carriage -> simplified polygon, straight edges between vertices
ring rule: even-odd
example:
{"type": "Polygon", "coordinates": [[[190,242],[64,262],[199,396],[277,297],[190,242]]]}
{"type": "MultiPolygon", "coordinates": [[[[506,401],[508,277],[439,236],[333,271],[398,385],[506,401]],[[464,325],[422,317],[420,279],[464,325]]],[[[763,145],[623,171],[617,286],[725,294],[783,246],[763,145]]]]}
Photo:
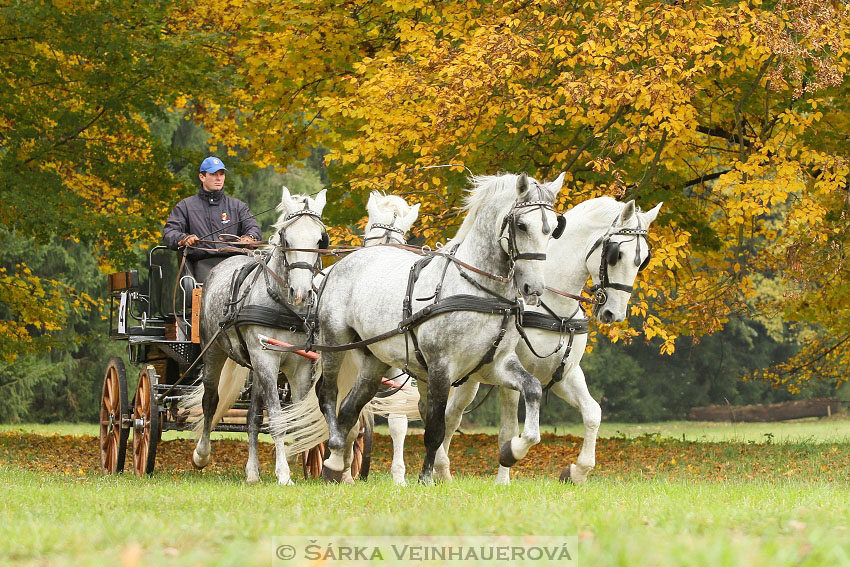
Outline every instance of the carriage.
{"type": "Polygon", "coordinates": [[[149,254],[147,294],[142,294],[136,271],[110,275],[110,327],[113,338],[127,340],[131,363],[142,365],[132,407],[127,401],[126,373],[120,360],[111,360],[104,381],[101,414],[101,457],[105,473],[122,470],[130,428],[134,429],[133,460],[137,475],[152,472],[161,431],[191,429],[192,409],[203,407],[203,428],[191,459],[200,469],[210,462],[210,431],[245,431],[249,435],[248,483],[259,481],[256,447],[257,429],[270,434],[276,443],[276,473],[279,484],[292,484],[286,455],[300,453],[306,476],[319,475],[332,482],[349,482],[368,473],[372,430],[362,424],[364,412],[381,388],[382,374],[394,366],[410,377],[423,376],[428,399],[417,402],[417,416],[426,405],[425,457],[419,480],[429,485],[436,475],[449,480],[448,446],[460,411],[471,402],[480,381],[501,387],[503,416],[497,482],[508,484],[510,468],[539,440],[539,403],[543,385],[582,411],[586,435],[578,461],[565,469],[560,478],[582,483],[593,466],[600,409],[589,393],[579,363],[584,344],[573,350],[573,337],[587,333],[587,325],[573,322],[579,303],[589,303],[601,322],[623,321],[637,273],[649,263],[648,227],[661,205],[643,214],[633,201],[621,203],[609,198],[596,198],[573,208],[572,222],[554,214],[554,201],[565,176],[543,185],[525,174],[477,177],[467,203],[468,214],[447,252],[388,242],[393,231],[403,237],[417,213],[392,211],[384,221],[370,198],[364,246],[376,238],[394,250],[364,250],[328,273],[320,261],[327,252],[328,234],[322,219],[326,189],[315,198],[291,195],[284,186],[279,218],[265,253],[225,261],[207,280],[201,307],[197,286],[179,285],[173,254],[158,246],[149,254]],[[323,353],[321,369],[293,355],[281,360],[268,350],[297,354],[323,353]],[[277,304],[298,319],[293,325],[271,325],[265,314],[278,315],[277,304]],[[198,397],[201,374],[209,387],[217,384],[219,397],[206,395],[201,403],[181,405],[198,397]],[[236,372],[226,359],[246,361],[257,377],[246,386],[247,371],[236,372]],[[521,436],[515,419],[520,394],[525,396],[526,418],[521,436]],[[570,233],[547,262],[548,237],[558,240],[570,223],[570,233]],[[544,269],[571,290],[567,292],[543,285],[544,269]],[[531,344],[549,340],[558,344],[540,356],[531,344]],[[306,337],[306,346],[267,342],[267,332],[297,344],[306,337]],[[468,384],[468,392],[452,397],[452,412],[447,411],[449,388],[459,392],[468,384]],[[526,314],[521,297],[534,300],[537,310],[526,314]],[[266,403],[268,421],[255,410],[261,397],[266,403]],[[293,310],[306,302],[315,317],[293,310]],[[202,374],[196,366],[201,354],[208,369],[202,374]],[[175,281],[169,309],[167,282],[175,281]],[[531,341],[523,326],[542,336],[531,341]],[[177,290],[183,290],[181,310],[177,310],[177,290]],[[594,298],[575,295],[586,289],[594,298]],[[402,306],[401,322],[393,305],[402,306]],[[407,228],[394,226],[403,217],[407,228]],[[471,327],[490,332],[469,333],[471,327]],[[561,261],[572,253],[575,262],[561,261]],[[501,341],[510,330],[510,343],[501,341]],[[445,313],[439,324],[431,320],[445,313]]]}
{"type": "MultiPolygon", "coordinates": [[[[122,357],[112,357],[107,364],[102,390],[100,418],[100,452],[102,473],[109,474],[123,472],[131,430],[133,471],[139,476],[152,473],[155,468],[157,447],[164,431],[190,431],[197,416],[182,406],[180,402],[202,387],[198,310],[202,290],[189,275],[178,278],[180,255],[164,246],[156,246],[147,253],[146,279],[140,278],[138,269],[108,275],[109,309],[109,335],[111,339],[126,341],[129,362],[139,368],[138,379],[132,399],[128,387],[127,371],[122,357]]],[[[247,433],[251,386],[250,377],[236,402],[213,431],[247,433]]],[[[364,419],[354,448],[353,475],[362,479],[368,477],[372,442],[372,425],[364,419]]],[[[321,476],[324,443],[300,454],[305,478],[321,476]]],[[[277,392],[283,405],[290,403],[290,391],[285,376],[280,375],[277,392]]],[[[259,416],[261,433],[268,433],[267,417],[259,416]]]]}

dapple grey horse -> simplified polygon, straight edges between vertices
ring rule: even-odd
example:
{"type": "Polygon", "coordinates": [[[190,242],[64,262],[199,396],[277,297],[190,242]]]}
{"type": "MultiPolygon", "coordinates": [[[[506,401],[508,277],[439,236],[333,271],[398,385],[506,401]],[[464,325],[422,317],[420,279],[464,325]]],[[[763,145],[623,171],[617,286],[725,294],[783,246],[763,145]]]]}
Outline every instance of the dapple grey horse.
{"type": "MultiPolygon", "coordinates": [[[[192,458],[194,465],[199,468],[207,465],[210,455],[210,431],[221,416],[233,404],[241,389],[247,372],[235,363],[252,369],[270,418],[274,419],[281,411],[278,389],[278,375],[281,371],[288,377],[293,400],[301,399],[311,389],[311,365],[296,354],[282,357],[280,352],[264,349],[259,340],[260,334],[291,343],[303,335],[303,329],[282,329],[277,326],[250,324],[230,324],[234,315],[247,313],[246,308],[288,312],[305,304],[305,300],[313,294],[312,280],[319,267],[318,249],[327,247],[327,233],[320,217],[326,201],[326,190],[313,197],[291,194],[284,186],[281,202],[277,209],[281,214],[274,226],[275,233],[270,239],[265,262],[242,256],[229,258],[214,268],[204,286],[201,316],[201,342],[203,350],[203,428],[192,458]],[[236,302],[232,300],[234,280],[244,267],[247,276],[236,291],[236,302]],[[219,385],[220,378],[229,385],[223,392],[220,404],[219,385]]],[[[273,433],[276,450],[275,474],[280,484],[292,484],[284,443],[284,434],[273,433]]],[[[246,469],[249,482],[256,482],[259,478],[256,454],[252,454],[246,469]]]]}
{"type": "MultiPolygon", "coordinates": [[[[621,203],[607,196],[582,202],[565,213],[565,231],[559,239],[550,241],[545,266],[545,277],[550,286],[575,296],[579,295],[589,277],[594,283],[593,291],[597,302],[592,309],[602,323],[624,321],[636,276],[649,263],[650,253],[647,230],[658,214],[661,204],[646,212],[641,212],[632,201],[621,203]]],[[[595,464],[595,445],[601,418],[600,406],[589,393],[580,363],[585,350],[587,338],[586,330],[575,334],[570,341],[567,326],[552,321],[557,330],[525,327],[529,342],[536,352],[550,355],[539,358],[523,340],[517,344],[517,354],[524,367],[558,396],[580,410],[586,428],[581,451],[576,462],[563,470],[560,479],[582,484],[595,464]]],[[[455,390],[446,410],[446,436],[436,458],[435,478],[451,480],[448,455],[452,436],[460,424],[464,409],[472,402],[479,387],[478,376],[473,377],[455,390]]],[[[542,304],[528,310],[543,315],[555,314],[562,319],[572,318],[572,326],[586,325],[586,319],[579,309],[577,300],[547,290],[542,297],[542,304]]],[[[517,412],[520,393],[500,387],[501,413],[500,445],[518,434],[517,412]]],[[[510,484],[510,463],[501,463],[496,480],[497,484],[510,484]]],[[[531,318],[527,310],[526,322],[531,318]]]]}
{"type": "Polygon", "coordinates": [[[444,437],[446,396],[452,383],[475,371],[486,380],[523,392],[526,404],[526,423],[522,436],[510,440],[501,449],[518,460],[539,440],[538,414],[541,391],[539,383],[522,367],[514,351],[518,335],[513,322],[522,306],[515,301],[518,294],[533,305],[544,292],[543,266],[544,250],[557,224],[552,205],[563,181],[563,175],[549,184],[541,184],[523,174],[479,177],[466,202],[467,215],[456,237],[439,253],[427,259],[395,248],[376,247],[359,250],[339,262],[323,283],[318,308],[320,338],[325,348],[321,358],[323,376],[318,399],[328,427],[330,456],[325,460],[323,474],[327,480],[340,481],[346,465],[345,452],[357,431],[353,428],[364,405],[374,396],[386,371],[393,366],[407,369],[421,378],[418,383],[423,398],[426,452],[419,482],[431,484],[435,454],[444,437]],[[349,345],[361,340],[362,345],[351,351],[360,370],[353,388],[337,408],[337,378],[345,353],[332,350],[334,345],[349,345]],[[420,309],[436,311],[436,317],[417,319],[427,312],[420,309]],[[385,339],[374,342],[362,340],[381,336],[385,339]]]}

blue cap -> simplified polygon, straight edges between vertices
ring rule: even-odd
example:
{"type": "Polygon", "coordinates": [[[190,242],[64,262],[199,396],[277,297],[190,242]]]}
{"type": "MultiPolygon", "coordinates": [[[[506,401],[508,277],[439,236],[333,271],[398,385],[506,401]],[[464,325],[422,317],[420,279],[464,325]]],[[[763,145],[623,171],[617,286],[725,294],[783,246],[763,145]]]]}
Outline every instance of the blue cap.
{"type": "Polygon", "coordinates": [[[201,163],[199,171],[202,173],[213,173],[222,170],[228,171],[224,164],[220,159],[216,157],[210,156],[203,160],[203,162],[201,163]]]}

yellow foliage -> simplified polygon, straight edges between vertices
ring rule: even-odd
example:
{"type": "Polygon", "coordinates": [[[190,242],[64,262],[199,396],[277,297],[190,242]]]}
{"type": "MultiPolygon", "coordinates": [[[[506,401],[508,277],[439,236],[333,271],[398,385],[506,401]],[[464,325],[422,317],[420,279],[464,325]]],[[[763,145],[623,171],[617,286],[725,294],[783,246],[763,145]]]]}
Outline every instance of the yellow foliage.
{"type": "MultiPolygon", "coordinates": [[[[257,162],[285,166],[319,143],[329,150],[326,160],[336,180],[351,182],[351,191],[389,190],[422,204],[418,231],[431,246],[451,235],[457,226],[466,173],[461,167],[439,170],[416,169],[439,164],[461,164],[477,174],[525,170],[545,180],[567,170],[562,208],[602,194],[637,200],[646,209],[663,199],[666,203],[650,234],[654,259],[638,281],[630,312],[644,321],[640,332],[670,354],[679,334],[698,336],[720,330],[732,316],[770,309],[818,319],[815,308],[802,308],[806,300],[824,309],[829,285],[848,288],[846,268],[823,269],[840,258],[846,238],[847,182],[846,131],[849,126],[846,84],[850,15],[834,3],[803,0],[772,3],[641,3],[625,0],[571,4],[559,0],[431,3],[408,0],[356,3],[357,8],[325,0],[286,3],[258,0],[223,10],[221,0],[202,0],[177,19],[184,26],[239,24],[221,64],[236,62],[238,79],[228,101],[187,98],[178,102],[206,125],[216,143],[244,147],[257,162]],[[797,289],[771,306],[757,300],[765,277],[797,289]],[[223,120],[237,107],[243,120],[223,120]]],[[[346,228],[332,234],[340,243],[358,241],[346,228]]],[[[628,340],[626,329],[612,326],[607,333],[615,340],[628,340]]],[[[827,324],[848,331],[850,316],[827,324]]]]}

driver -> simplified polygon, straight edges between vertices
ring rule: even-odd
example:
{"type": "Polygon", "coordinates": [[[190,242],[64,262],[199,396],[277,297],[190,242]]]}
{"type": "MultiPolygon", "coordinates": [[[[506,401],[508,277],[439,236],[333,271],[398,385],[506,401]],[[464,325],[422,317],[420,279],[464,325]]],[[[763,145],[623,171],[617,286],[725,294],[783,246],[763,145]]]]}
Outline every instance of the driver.
{"type": "Polygon", "coordinates": [[[259,226],[246,204],[242,201],[224,194],[223,189],[227,169],[219,158],[211,156],[203,160],[199,169],[200,188],[197,194],[180,201],[172,210],[162,232],[163,243],[173,249],[183,246],[188,246],[187,259],[191,272],[198,283],[205,281],[213,267],[231,254],[224,252],[216,252],[215,249],[230,245],[225,241],[219,242],[221,235],[229,235],[239,242],[252,242],[260,239],[261,233],[259,226]]]}

